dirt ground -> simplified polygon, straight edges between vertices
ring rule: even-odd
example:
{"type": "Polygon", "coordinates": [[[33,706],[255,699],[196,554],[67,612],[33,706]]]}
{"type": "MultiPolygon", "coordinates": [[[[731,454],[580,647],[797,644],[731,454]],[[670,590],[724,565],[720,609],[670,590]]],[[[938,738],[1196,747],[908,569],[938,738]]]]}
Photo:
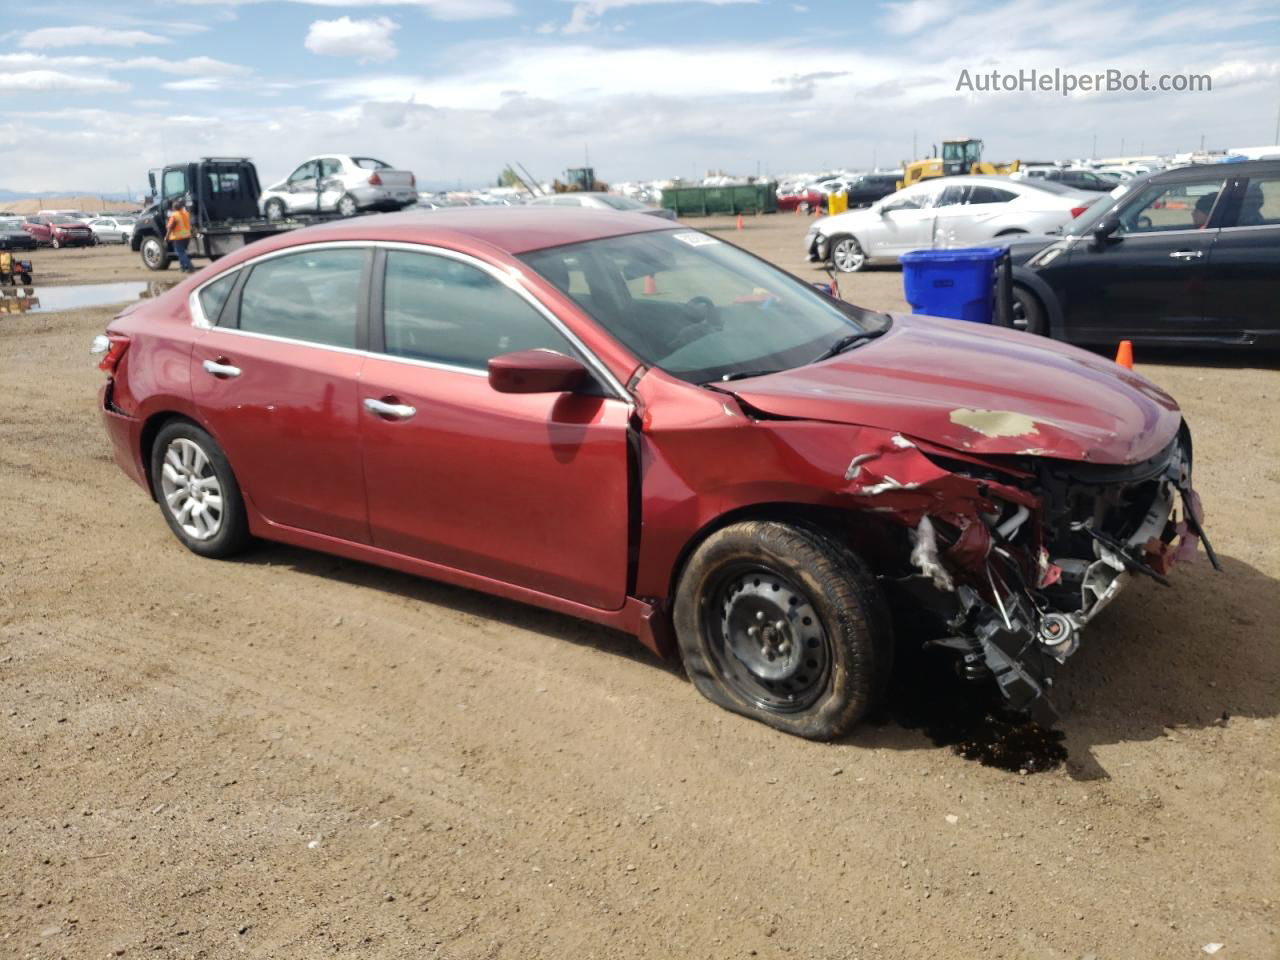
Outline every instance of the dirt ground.
{"type": "MultiPolygon", "coordinates": [[[[717,709],[627,637],[552,614],[331,557],[264,543],[236,562],[203,561],[178,546],[151,501],[113,466],[94,404],[100,376],[86,350],[114,312],[108,307],[0,318],[0,957],[541,958],[1194,958],[1216,942],[1223,958],[1276,958],[1280,876],[1280,588],[1279,374],[1253,359],[1138,358],[1138,368],[1180,398],[1195,433],[1198,485],[1225,573],[1200,562],[1175,572],[1173,589],[1137,582],[1095,624],[1059,686],[1067,762],[1048,772],[1025,776],[977,765],[886,716],[837,745],[802,742],[717,709]]],[[[37,253],[39,281],[149,279],[133,254],[103,249],[37,253]]],[[[791,268],[800,267],[804,217],[749,218],[737,240],[791,268]]],[[[844,285],[848,299],[900,309],[900,273],[875,270],[844,285]]]]}

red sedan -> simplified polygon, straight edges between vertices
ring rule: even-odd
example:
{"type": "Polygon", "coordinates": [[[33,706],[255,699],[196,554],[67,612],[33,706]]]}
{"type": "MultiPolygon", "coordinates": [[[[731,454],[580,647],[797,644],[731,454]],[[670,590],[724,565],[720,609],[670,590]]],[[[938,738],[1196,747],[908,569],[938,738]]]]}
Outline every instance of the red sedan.
{"type": "Polygon", "coordinates": [[[933,619],[936,643],[955,651],[968,677],[997,684],[1014,707],[1035,708],[1093,617],[1134,573],[1164,579],[1175,557],[1196,551],[1200,514],[1190,483],[1190,438],[1176,403],[1148,380],[1093,355],[1043,338],[951,321],[873,313],[839,301],[720,239],[654,218],[587,209],[479,208],[369,217],[298,230],[245,247],[156,299],[138,302],[114,319],[98,344],[107,378],[99,404],[120,467],[156,500],[176,538],[201,556],[229,557],[255,536],[325,551],[532,603],[634,633],[657,654],[680,658],[697,688],[720,705],[804,737],[833,738],[849,730],[882,693],[895,646],[890,611],[902,605],[933,619]]]}

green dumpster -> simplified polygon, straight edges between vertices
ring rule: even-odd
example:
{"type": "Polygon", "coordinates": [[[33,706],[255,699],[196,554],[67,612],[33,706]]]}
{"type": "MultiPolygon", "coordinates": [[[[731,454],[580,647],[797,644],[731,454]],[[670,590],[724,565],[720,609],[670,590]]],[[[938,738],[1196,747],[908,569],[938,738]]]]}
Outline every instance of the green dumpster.
{"type": "Polygon", "coordinates": [[[768,181],[742,185],[715,187],[702,186],[692,187],[671,187],[663,190],[662,203],[664,208],[672,210],[678,217],[770,213],[777,213],[776,182],[768,181]]]}

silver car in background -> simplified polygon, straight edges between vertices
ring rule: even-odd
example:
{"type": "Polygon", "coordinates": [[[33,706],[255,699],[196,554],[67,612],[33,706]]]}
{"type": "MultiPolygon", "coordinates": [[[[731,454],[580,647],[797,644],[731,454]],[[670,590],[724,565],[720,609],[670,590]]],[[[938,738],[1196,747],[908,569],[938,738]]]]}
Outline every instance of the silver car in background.
{"type": "Polygon", "coordinates": [[[625,196],[611,193],[583,191],[555,194],[537,197],[529,201],[529,205],[546,205],[566,207],[584,207],[598,209],[608,209],[626,212],[633,212],[651,215],[666,219],[675,220],[674,212],[665,208],[649,206],[625,196]]]}
{"type": "Polygon", "coordinates": [[[364,210],[399,210],[417,202],[416,178],[411,171],[396,169],[383,161],[370,157],[332,154],[310,158],[303,162],[285,179],[265,189],[259,199],[260,208],[266,218],[274,220],[297,214],[335,212],[342,216],[352,216],[364,210]]]}
{"type": "Polygon", "coordinates": [[[103,216],[89,220],[87,224],[94,235],[98,243],[114,243],[127,244],[131,240],[136,219],[132,217],[117,217],[103,216]]]}
{"type": "Polygon", "coordinates": [[[1039,180],[1012,180],[1007,176],[967,175],[928,179],[892,194],[868,207],[820,219],[811,226],[805,240],[809,261],[828,262],[839,272],[855,272],[873,263],[897,263],[900,254],[920,249],[944,249],[976,245],[1012,235],[1056,233],[1086,209],[1098,195],[1039,180]]]}

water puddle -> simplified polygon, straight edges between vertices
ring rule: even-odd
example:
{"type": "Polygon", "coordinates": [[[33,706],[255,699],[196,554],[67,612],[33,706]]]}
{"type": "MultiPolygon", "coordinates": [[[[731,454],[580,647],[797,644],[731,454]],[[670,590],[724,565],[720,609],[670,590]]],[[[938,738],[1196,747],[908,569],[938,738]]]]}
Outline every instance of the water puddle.
{"type": "Polygon", "coordinates": [[[0,286],[0,315],[34,312],[53,312],[126,303],[135,299],[156,297],[173,286],[176,281],[126,281],[110,283],[56,286],[0,286]]]}

